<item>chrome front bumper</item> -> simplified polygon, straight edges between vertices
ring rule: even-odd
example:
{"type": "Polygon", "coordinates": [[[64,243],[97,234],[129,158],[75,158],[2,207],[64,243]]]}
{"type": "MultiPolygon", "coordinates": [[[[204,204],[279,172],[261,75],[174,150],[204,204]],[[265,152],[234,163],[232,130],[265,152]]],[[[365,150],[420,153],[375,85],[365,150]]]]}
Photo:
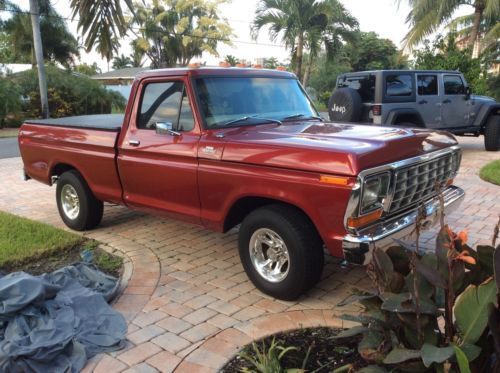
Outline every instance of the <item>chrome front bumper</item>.
{"type": "MultiPolygon", "coordinates": [[[[385,248],[389,247],[394,243],[394,239],[411,239],[415,232],[415,225],[418,213],[418,208],[409,211],[361,230],[355,234],[349,234],[344,236],[342,246],[345,259],[349,262],[356,264],[368,264],[371,259],[371,252],[374,246],[385,248]]],[[[458,207],[466,194],[462,189],[452,185],[443,191],[445,213],[450,213],[458,207]]],[[[435,197],[425,203],[426,218],[424,224],[426,228],[432,227],[439,221],[440,211],[439,197],[435,197]]]]}

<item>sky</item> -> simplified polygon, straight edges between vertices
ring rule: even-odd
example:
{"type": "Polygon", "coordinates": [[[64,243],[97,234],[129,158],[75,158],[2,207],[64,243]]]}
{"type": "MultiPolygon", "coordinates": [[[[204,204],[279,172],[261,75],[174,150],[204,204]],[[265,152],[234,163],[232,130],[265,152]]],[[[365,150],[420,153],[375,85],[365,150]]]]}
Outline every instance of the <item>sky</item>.
{"type": "MultiPolygon", "coordinates": [[[[205,61],[210,65],[216,65],[224,56],[229,54],[250,61],[260,58],[276,57],[280,61],[287,61],[290,53],[282,47],[280,41],[272,42],[265,30],[260,32],[257,42],[251,39],[250,26],[259,0],[233,0],[220,6],[220,16],[226,18],[233,29],[234,34],[232,47],[221,43],[217,46],[220,57],[205,55],[201,58],[195,59],[191,62],[205,61]]],[[[375,31],[380,37],[392,40],[398,47],[402,47],[402,40],[409,30],[409,26],[405,22],[409,9],[405,0],[398,6],[396,0],[340,0],[344,5],[358,20],[362,31],[375,31]]],[[[87,53],[81,51],[81,61],[89,63],[97,62],[103,72],[108,70],[108,63],[95,52],[87,53]]],[[[68,5],[69,0],[52,0],[52,4],[61,16],[71,18],[71,11],[68,5]]],[[[130,55],[129,38],[124,38],[121,43],[120,54],[130,55]]],[[[24,10],[29,10],[29,0],[17,0],[16,3],[24,10]]],[[[69,29],[74,35],[78,35],[76,22],[67,21],[69,29]]],[[[466,14],[469,9],[459,9],[459,14],[466,14]]]]}

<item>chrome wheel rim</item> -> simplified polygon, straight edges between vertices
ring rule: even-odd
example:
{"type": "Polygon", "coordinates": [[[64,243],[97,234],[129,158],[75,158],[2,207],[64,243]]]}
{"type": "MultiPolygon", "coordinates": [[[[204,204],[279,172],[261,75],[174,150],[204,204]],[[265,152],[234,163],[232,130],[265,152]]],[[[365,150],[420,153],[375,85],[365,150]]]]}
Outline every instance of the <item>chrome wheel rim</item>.
{"type": "Polygon", "coordinates": [[[76,191],[73,186],[67,184],[62,187],[61,194],[61,204],[64,212],[67,217],[72,220],[76,219],[78,217],[80,209],[80,202],[76,191]]]}
{"type": "Polygon", "coordinates": [[[250,257],[253,265],[257,272],[266,280],[273,283],[277,283],[283,281],[288,275],[290,267],[290,261],[288,249],[282,238],[278,234],[272,230],[267,228],[260,228],[254,232],[250,239],[249,248],[250,257]]]}

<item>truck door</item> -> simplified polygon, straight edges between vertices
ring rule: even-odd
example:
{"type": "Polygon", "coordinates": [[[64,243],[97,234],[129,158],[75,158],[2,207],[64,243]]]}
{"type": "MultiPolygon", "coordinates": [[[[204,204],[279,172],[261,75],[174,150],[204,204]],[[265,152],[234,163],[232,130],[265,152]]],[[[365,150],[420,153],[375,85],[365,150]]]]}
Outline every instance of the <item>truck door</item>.
{"type": "Polygon", "coordinates": [[[442,97],[442,120],[444,128],[455,128],[468,126],[470,119],[470,103],[467,98],[465,85],[460,74],[443,74],[443,88],[444,94],[442,97]]]}
{"type": "Polygon", "coordinates": [[[437,128],[441,126],[441,97],[439,96],[438,83],[438,74],[417,74],[417,95],[416,99],[418,112],[419,112],[427,128],[437,128]]]}
{"type": "Polygon", "coordinates": [[[200,204],[197,185],[197,149],[200,133],[194,119],[190,94],[186,88],[186,82],[183,77],[144,80],[139,87],[127,132],[119,148],[118,161],[118,168],[123,187],[124,201],[128,206],[148,211],[149,210],[189,222],[200,223],[200,204]]]}

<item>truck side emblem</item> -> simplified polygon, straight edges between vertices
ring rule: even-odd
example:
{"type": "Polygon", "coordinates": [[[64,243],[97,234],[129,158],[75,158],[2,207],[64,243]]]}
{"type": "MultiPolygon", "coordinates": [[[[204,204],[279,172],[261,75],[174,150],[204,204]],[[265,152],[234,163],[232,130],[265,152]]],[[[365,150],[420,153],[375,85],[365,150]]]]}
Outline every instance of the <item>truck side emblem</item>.
{"type": "Polygon", "coordinates": [[[205,146],[207,147],[204,147],[202,151],[207,154],[214,154],[216,153],[216,149],[214,147],[210,146],[205,146]]]}

